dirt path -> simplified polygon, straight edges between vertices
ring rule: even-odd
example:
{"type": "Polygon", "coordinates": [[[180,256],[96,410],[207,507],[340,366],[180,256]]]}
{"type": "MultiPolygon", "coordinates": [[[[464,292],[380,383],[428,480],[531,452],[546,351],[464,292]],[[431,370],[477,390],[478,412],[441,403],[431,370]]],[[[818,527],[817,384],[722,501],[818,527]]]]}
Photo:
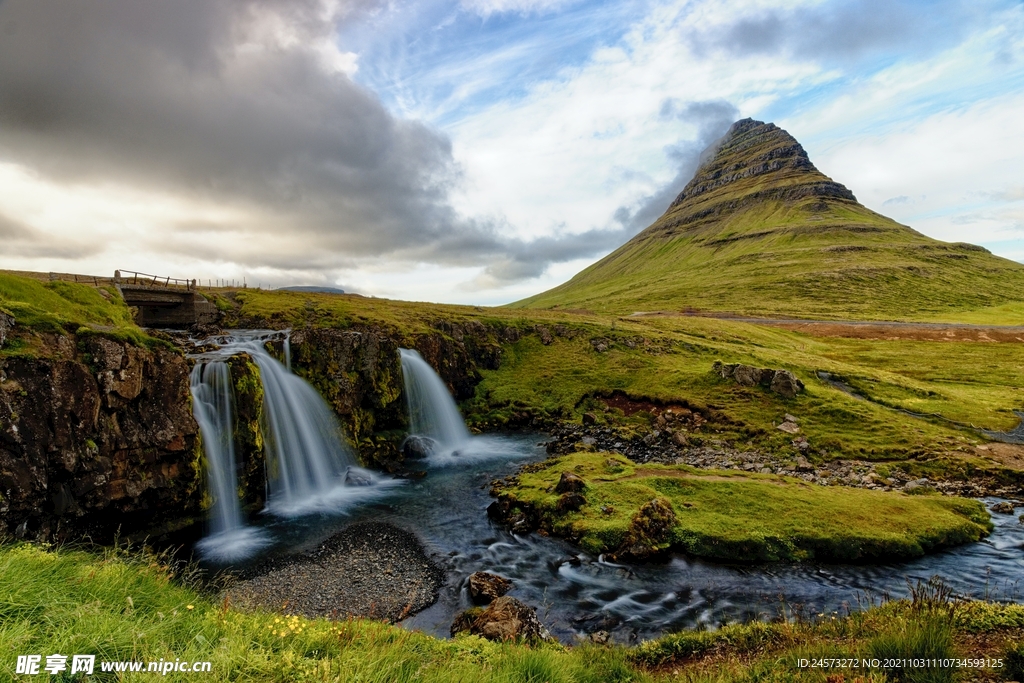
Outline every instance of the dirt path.
{"type": "Polygon", "coordinates": [[[728,313],[655,311],[633,313],[630,317],[703,317],[776,327],[796,331],[813,336],[828,337],[840,337],[877,340],[945,341],[958,342],[969,341],[1002,343],[1011,342],[1024,342],[1024,326],[1000,326],[959,323],[927,323],[884,321],[781,319],[740,316],[728,313]]]}

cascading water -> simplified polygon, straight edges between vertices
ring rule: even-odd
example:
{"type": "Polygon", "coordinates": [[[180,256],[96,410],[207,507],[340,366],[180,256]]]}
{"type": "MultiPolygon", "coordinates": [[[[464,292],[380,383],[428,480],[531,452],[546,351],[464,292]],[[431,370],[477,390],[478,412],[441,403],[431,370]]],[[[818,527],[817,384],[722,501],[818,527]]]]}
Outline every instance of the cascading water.
{"type": "Polygon", "coordinates": [[[443,381],[426,361],[414,350],[400,349],[401,362],[405,392],[408,406],[411,438],[426,438],[430,440],[424,448],[431,456],[452,455],[469,443],[471,437],[452,397],[443,381]]]}
{"type": "Polygon", "coordinates": [[[211,535],[198,546],[208,558],[228,560],[249,554],[263,544],[236,546],[226,543],[238,536],[254,542],[256,529],[244,527],[238,499],[233,440],[232,385],[226,358],[246,352],[257,365],[263,387],[263,413],[260,423],[264,444],[268,490],[266,511],[285,517],[315,511],[341,511],[348,504],[364,501],[374,495],[373,490],[399,483],[359,468],[352,452],[341,438],[341,427],[328,406],[312,386],[292,373],[268,352],[265,345],[268,341],[283,341],[286,357],[290,361],[290,346],[287,332],[240,331],[229,335],[201,342],[203,347],[217,347],[195,355],[196,366],[192,374],[195,416],[200,425],[208,464],[208,475],[214,506],[211,512],[211,535]]]}
{"type": "Polygon", "coordinates": [[[229,560],[246,556],[266,543],[265,535],[256,529],[246,527],[243,522],[237,491],[236,464],[233,439],[233,391],[228,364],[222,360],[211,360],[207,362],[197,362],[192,371],[190,386],[193,399],[193,411],[200,428],[206,460],[208,481],[213,503],[210,513],[211,535],[201,541],[199,547],[204,555],[223,560],[229,560]]]}

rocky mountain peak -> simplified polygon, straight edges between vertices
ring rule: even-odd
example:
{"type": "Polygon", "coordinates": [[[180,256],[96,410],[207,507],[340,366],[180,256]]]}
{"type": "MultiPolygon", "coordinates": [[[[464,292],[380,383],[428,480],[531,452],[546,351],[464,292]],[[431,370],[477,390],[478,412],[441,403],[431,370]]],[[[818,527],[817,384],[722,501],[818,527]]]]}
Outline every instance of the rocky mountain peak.
{"type": "Polygon", "coordinates": [[[727,196],[734,200],[753,193],[763,196],[766,191],[781,198],[794,199],[815,195],[823,197],[856,201],[854,195],[845,187],[820,173],[810,161],[804,148],[789,133],[773,124],[747,118],[735,122],[726,134],[703,153],[702,162],[696,174],[671,205],[670,210],[685,204],[703,203],[707,200],[727,196]]]}

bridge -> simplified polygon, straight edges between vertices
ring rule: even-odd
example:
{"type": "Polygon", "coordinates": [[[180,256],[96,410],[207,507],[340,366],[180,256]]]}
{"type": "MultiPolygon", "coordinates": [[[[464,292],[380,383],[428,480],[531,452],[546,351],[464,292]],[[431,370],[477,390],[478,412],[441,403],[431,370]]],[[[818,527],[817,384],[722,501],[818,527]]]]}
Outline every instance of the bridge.
{"type": "Polygon", "coordinates": [[[136,322],[142,327],[167,328],[186,328],[196,325],[215,324],[219,318],[219,310],[197,291],[196,280],[185,280],[130,271],[116,270],[112,281],[127,305],[137,308],[136,322]]]}

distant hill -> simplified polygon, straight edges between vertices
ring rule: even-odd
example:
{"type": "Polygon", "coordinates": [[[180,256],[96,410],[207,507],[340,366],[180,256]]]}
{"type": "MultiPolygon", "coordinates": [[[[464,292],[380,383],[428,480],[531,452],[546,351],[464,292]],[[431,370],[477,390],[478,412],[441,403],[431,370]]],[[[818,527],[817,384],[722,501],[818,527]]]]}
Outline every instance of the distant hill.
{"type": "Polygon", "coordinates": [[[345,294],[345,290],[339,288],[324,286],[288,286],[277,288],[278,290],[283,291],[307,292],[316,293],[345,294]]]}
{"type": "Polygon", "coordinates": [[[860,205],[851,191],[818,171],[796,139],[773,124],[746,119],[736,122],[716,145],[706,150],[703,165],[661,218],[614,252],[558,287],[512,305],[519,307],[584,309],[623,315],[638,311],[699,309],[754,315],[873,319],[951,319],[960,313],[1024,300],[1024,265],[993,255],[980,246],[934,240],[860,205]]]}

